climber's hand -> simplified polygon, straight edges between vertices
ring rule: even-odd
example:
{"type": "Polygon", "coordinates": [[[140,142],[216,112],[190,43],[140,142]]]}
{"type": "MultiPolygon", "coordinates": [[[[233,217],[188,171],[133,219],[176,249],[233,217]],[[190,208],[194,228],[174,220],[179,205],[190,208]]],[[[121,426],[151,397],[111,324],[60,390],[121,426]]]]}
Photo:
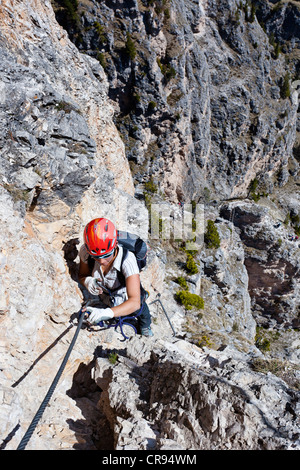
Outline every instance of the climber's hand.
{"type": "Polygon", "coordinates": [[[100,308],[91,307],[87,306],[83,311],[85,312],[86,319],[89,324],[95,325],[102,321],[108,320],[113,318],[114,316],[114,312],[109,308],[100,309],[100,308]]]}
{"type": "Polygon", "coordinates": [[[84,282],[85,286],[92,295],[99,295],[103,293],[103,289],[98,285],[97,280],[97,279],[91,276],[87,276],[84,282]]]}

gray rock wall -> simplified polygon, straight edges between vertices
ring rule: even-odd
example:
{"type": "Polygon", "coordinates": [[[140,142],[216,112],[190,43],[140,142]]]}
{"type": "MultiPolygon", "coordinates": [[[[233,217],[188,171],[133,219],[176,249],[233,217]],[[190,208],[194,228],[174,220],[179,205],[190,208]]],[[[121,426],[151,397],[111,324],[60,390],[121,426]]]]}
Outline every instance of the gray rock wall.
{"type": "Polygon", "coordinates": [[[247,195],[251,181],[257,177],[266,192],[272,191],[276,185],[286,183],[288,166],[293,160],[293,148],[297,146],[296,128],[298,100],[295,93],[287,100],[281,92],[285,75],[289,71],[291,83],[298,78],[298,39],[296,27],[290,29],[288,18],[294,17],[295,26],[299,20],[299,9],[293,4],[291,13],[284,5],[273,10],[264,2],[248,4],[232,1],[218,1],[201,3],[192,1],[144,2],[118,2],[81,4],[78,10],[80,17],[76,25],[68,23],[60,16],[59,2],[54,2],[57,17],[69,31],[71,38],[80,49],[99,59],[104,66],[109,82],[109,94],[120,111],[114,117],[125,143],[127,158],[131,161],[136,183],[145,183],[152,176],[169,200],[203,200],[203,190],[208,187],[214,199],[247,195]],[[127,34],[130,35],[132,51],[126,49],[127,34]]]}

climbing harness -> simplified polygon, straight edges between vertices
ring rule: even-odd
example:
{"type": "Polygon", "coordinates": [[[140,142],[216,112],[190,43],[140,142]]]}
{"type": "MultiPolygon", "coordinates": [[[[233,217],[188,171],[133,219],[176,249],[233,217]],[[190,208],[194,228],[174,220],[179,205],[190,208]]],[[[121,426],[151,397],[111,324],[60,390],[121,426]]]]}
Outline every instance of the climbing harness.
{"type": "MultiPolygon", "coordinates": [[[[113,319],[99,322],[98,325],[102,328],[109,328],[114,327],[115,331],[119,328],[122,335],[124,339],[121,341],[125,341],[131,337],[127,336],[124,331],[124,327],[129,327],[134,330],[134,334],[137,334],[137,329],[134,324],[142,312],[145,305],[145,303],[149,296],[149,292],[145,290],[140,283],[141,295],[140,299],[141,305],[140,309],[127,316],[114,317],[113,319]]],[[[109,296],[111,302],[113,303],[114,294],[120,288],[118,287],[112,290],[107,287],[103,285],[99,279],[96,280],[98,286],[102,288],[103,292],[109,296]]],[[[98,300],[87,300],[85,306],[97,306],[98,300]]],[[[124,286],[125,279],[122,273],[118,272],[119,281],[122,285],[122,277],[124,278],[123,281],[124,286]]],[[[126,250],[124,250],[122,261],[122,264],[127,254],[126,250]]]]}
{"type": "MultiPolygon", "coordinates": [[[[137,329],[134,324],[137,318],[141,313],[144,307],[145,303],[142,303],[142,304],[139,310],[135,313],[131,314],[127,316],[114,317],[112,320],[102,321],[101,321],[97,324],[102,328],[108,329],[113,327],[116,331],[119,328],[122,335],[124,339],[120,341],[124,341],[130,338],[130,336],[127,336],[124,331],[124,327],[130,327],[134,332],[134,334],[137,334],[137,329]]],[[[86,305],[90,305],[94,302],[92,301],[88,301],[86,305]]]]}
{"type": "Polygon", "coordinates": [[[169,323],[173,332],[173,336],[176,336],[176,333],[174,328],[164,307],[160,299],[161,294],[159,292],[157,295],[158,298],[153,301],[148,305],[150,305],[156,302],[159,302],[162,308],[169,323]]]}
{"type": "Polygon", "coordinates": [[[79,318],[77,328],[71,343],[69,347],[62,363],[48,391],[46,395],[37,412],[28,428],[17,449],[18,450],[24,450],[32,435],[47,405],[51,398],[60,378],[67,363],[69,357],[74,346],[80,330],[84,317],[82,309],[79,314],[79,318]]]}

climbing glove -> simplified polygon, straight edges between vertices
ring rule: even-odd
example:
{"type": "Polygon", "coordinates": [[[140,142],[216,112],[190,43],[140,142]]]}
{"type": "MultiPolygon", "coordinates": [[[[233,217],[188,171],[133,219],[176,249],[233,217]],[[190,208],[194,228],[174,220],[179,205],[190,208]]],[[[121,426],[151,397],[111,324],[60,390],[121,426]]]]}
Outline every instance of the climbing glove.
{"type": "Polygon", "coordinates": [[[115,316],[114,315],[113,311],[109,308],[102,309],[88,306],[87,308],[86,306],[86,311],[89,315],[87,319],[88,323],[96,325],[97,324],[102,321],[108,320],[113,318],[115,316]]]}
{"type": "Polygon", "coordinates": [[[85,282],[84,281],[85,286],[92,295],[98,295],[102,293],[103,291],[99,285],[98,286],[96,278],[91,276],[87,276],[89,277],[86,277],[85,282]]]}

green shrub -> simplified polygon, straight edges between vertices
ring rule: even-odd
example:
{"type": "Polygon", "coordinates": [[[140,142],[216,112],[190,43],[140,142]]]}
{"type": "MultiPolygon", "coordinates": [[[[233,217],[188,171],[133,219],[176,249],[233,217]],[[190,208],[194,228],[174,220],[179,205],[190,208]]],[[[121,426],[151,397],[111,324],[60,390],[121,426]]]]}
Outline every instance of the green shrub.
{"type": "Polygon", "coordinates": [[[128,55],[132,61],[135,59],[137,53],[135,45],[133,40],[132,39],[130,34],[128,33],[127,32],[127,37],[125,45],[125,50],[128,55]]]}
{"type": "Polygon", "coordinates": [[[212,220],[208,220],[207,227],[207,229],[204,235],[204,240],[208,248],[219,248],[220,246],[220,237],[216,226],[212,220]]]}
{"type": "Polygon", "coordinates": [[[289,225],[290,221],[290,214],[288,213],[285,218],[284,223],[285,227],[287,227],[289,225]]]}
{"type": "Polygon", "coordinates": [[[114,351],[113,351],[109,354],[108,358],[109,362],[114,365],[117,362],[118,358],[118,354],[114,351]]]}
{"type": "Polygon", "coordinates": [[[150,112],[154,111],[157,106],[157,103],[154,101],[150,101],[148,105],[148,111],[150,111],[150,112]]]}
{"type": "Polygon", "coordinates": [[[254,202],[258,202],[260,199],[260,194],[255,193],[251,193],[251,196],[254,202]]]}
{"type": "Polygon", "coordinates": [[[10,194],[12,198],[15,203],[20,201],[24,201],[27,205],[29,203],[30,199],[30,190],[28,189],[24,190],[16,187],[12,184],[4,183],[3,186],[10,194]]]}
{"type": "Polygon", "coordinates": [[[62,100],[57,103],[56,103],[55,107],[57,111],[63,111],[67,114],[71,113],[71,111],[74,111],[80,114],[80,110],[76,109],[75,106],[70,103],[67,102],[62,100]]]}
{"type": "Polygon", "coordinates": [[[104,54],[98,51],[96,57],[100,64],[103,68],[104,69],[106,69],[107,65],[106,59],[104,54]]]}
{"type": "Polygon", "coordinates": [[[97,21],[92,24],[97,32],[99,39],[102,44],[106,42],[106,37],[104,33],[105,33],[104,27],[97,21]]]}
{"type": "Polygon", "coordinates": [[[258,187],[258,180],[259,179],[255,178],[250,182],[249,189],[249,194],[254,201],[254,202],[258,202],[259,198],[260,200],[261,195],[258,193],[256,191],[258,187]]]}
{"type": "Polygon", "coordinates": [[[271,344],[269,339],[265,337],[263,328],[257,327],[256,332],[255,340],[255,344],[257,348],[264,352],[270,351],[271,344]]]}
{"type": "Polygon", "coordinates": [[[196,274],[198,273],[198,269],[196,264],[191,254],[187,254],[186,268],[189,273],[192,274],[196,274]]]}
{"type": "Polygon", "coordinates": [[[144,183],[145,190],[153,194],[157,192],[158,189],[156,184],[154,182],[152,176],[149,181],[144,183]]]}
{"type": "Polygon", "coordinates": [[[278,59],[280,53],[282,53],[282,48],[280,44],[278,43],[277,42],[274,46],[274,51],[275,59],[278,59]]]}
{"type": "Polygon", "coordinates": [[[249,189],[250,193],[252,193],[256,192],[258,185],[258,180],[259,179],[255,178],[250,182],[249,189]]]}
{"type": "Polygon", "coordinates": [[[287,227],[290,223],[293,228],[295,233],[295,234],[299,236],[300,234],[300,219],[299,215],[295,215],[291,213],[288,213],[284,221],[284,225],[287,227]]]}
{"type": "Polygon", "coordinates": [[[176,72],[173,66],[172,66],[168,63],[162,63],[160,58],[157,58],[157,63],[164,77],[167,82],[169,81],[176,76],[176,72]]]}
{"type": "Polygon", "coordinates": [[[167,81],[169,81],[176,76],[176,72],[174,67],[169,64],[168,65],[166,69],[165,74],[164,74],[167,81]]]}
{"type": "Polygon", "coordinates": [[[291,222],[294,225],[299,225],[300,219],[299,215],[290,214],[291,222]]]}
{"type": "Polygon", "coordinates": [[[198,309],[203,309],[204,307],[204,302],[203,298],[195,294],[193,294],[185,290],[181,290],[175,294],[175,299],[188,310],[190,310],[194,307],[198,309]]]}
{"type": "Polygon", "coordinates": [[[296,390],[300,390],[300,386],[298,378],[298,373],[300,369],[299,365],[289,363],[289,362],[276,359],[268,359],[254,358],[251,364],[252,368],[257,372],[267,374],[270,372],[283,380],[292,388],[296,390]]]}
{"type": "Polygon", "coordinates": [[[62,5],[64,8],[66,12],[66,16],[67,18],[73,26],[77,27],[79,23],[79,17],[77,12],[78,8],[78,1],[76,0],[62,0],[62,5]]]}
{"type": "Polygon", "coordinates": [[[176,280],[175,278],[175,282],[179,284],[183,289],[188,290],[188,285],[186,279],[180,276],[176,280]]]}
{"type": "Polygon", "coordinates": [[[198,347],[205,347],[212,348],[213,344],[210,338],[206,335],[202,335],[198,340],[197,343],[198,347]]]}
{"type": "Polygon", "coordinates": [[[290,97],[291,92],[290,87],[290,77],[288,71],[283,79],[280,91],[280,94],[283,99],[290,97]]]}

